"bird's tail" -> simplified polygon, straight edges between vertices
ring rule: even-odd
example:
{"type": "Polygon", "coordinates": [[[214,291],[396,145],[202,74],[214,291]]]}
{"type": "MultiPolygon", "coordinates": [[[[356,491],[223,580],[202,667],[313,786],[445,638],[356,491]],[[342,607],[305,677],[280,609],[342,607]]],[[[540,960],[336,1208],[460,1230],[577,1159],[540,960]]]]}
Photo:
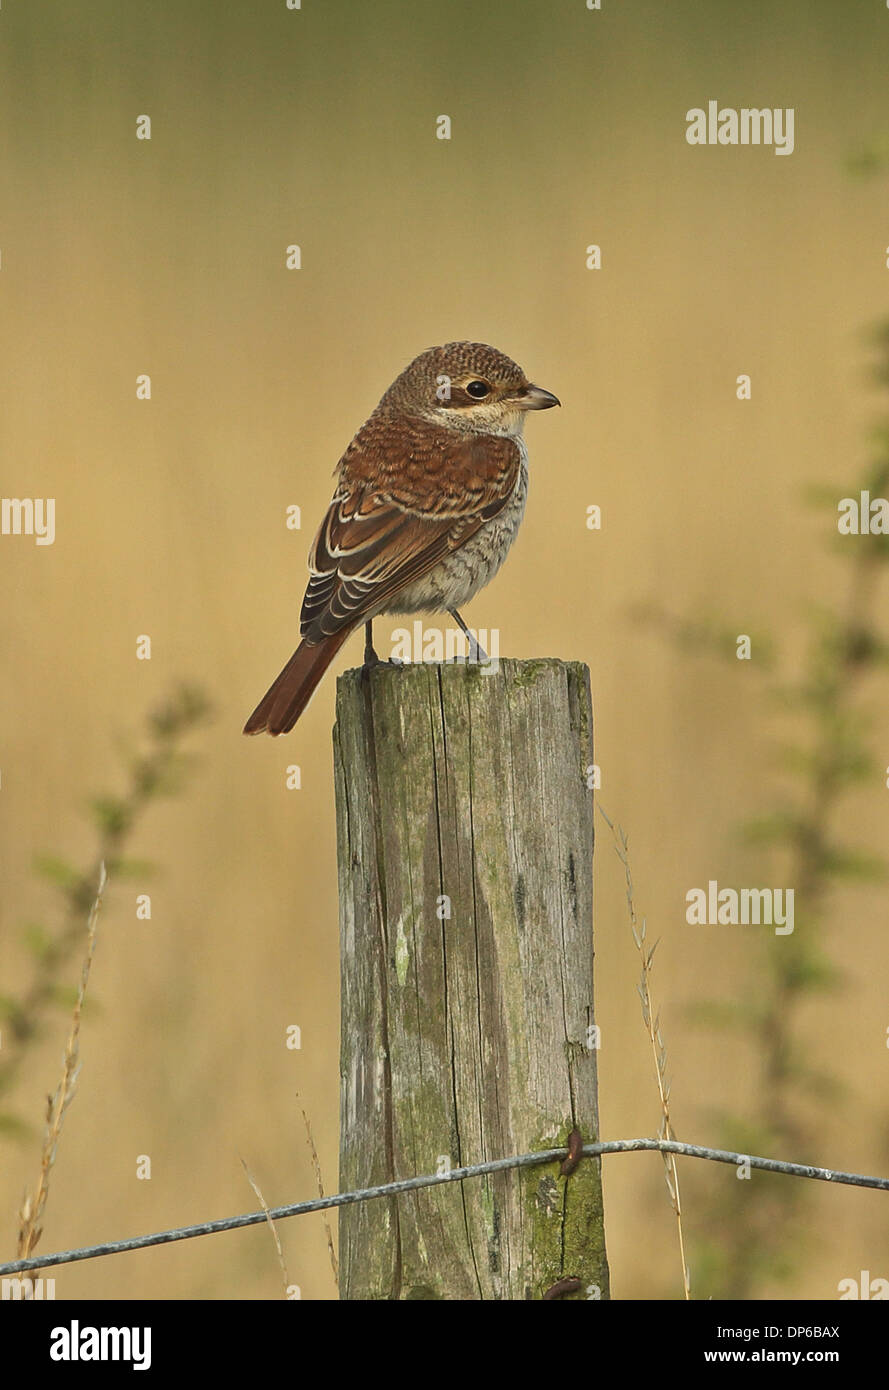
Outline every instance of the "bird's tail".
{"type": "Polygon", "coordinates": [[[302,642],[262,699],[246,723],[243,732],[250,735],[265,731],[274,736],[290,731],[304,710],[323,675],[350,633],[348,629],[332,634],[316,644],[302,642]]]}

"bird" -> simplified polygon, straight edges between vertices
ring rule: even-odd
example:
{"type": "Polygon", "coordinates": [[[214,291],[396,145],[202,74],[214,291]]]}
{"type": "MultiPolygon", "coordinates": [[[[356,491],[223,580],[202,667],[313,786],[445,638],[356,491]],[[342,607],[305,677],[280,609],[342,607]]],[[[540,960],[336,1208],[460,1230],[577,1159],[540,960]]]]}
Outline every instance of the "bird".
{"type": "Polygon", "coordinates": [[[373,647],[372,622],[379,615],[447,611],[471,639],[459,611],[499,570],[514,540],[524,512],[528,485],[528,454],[522,431],[527,412],[561,405],[556,395],[532,383],[513,360],[488,344],[460,341],[424,350],[399,374],[348,446],[337,467],[335,492],[309,552],[309,580],[300,614],[300,644],[246,722],[243,733],[279,735],[291,731],[330,664],[353,630],[365,626],[364,665],[372,668],[379,660],[373,647]]]}

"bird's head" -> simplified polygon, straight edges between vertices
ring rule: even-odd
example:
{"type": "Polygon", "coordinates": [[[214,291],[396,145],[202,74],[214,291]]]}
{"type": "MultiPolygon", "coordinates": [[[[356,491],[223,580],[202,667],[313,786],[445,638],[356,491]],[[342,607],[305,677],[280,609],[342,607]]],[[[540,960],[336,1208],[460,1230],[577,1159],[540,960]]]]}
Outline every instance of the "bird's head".
{"type": "Polygon", "coordinates": [[[406,414],[463,432],[494,435],[521,435],[527,411],[547,408],[561,404],[555,395],[529,382],[521,368],[503,353],[488,345],[468,342],[456,342],[425,350],[409,364],[381,399],[379,410],[406,414]]]}

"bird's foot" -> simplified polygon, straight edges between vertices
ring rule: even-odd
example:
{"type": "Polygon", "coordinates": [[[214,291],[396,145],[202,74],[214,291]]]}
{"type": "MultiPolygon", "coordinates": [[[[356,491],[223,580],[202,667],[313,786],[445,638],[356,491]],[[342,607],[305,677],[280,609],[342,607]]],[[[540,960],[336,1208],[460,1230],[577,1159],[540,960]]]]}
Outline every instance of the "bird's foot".
{"type": "Polygon", "coordinates": [[[372,646],[366,646],[364,651],[363,664],[363,670],[368,672],[379,666],[384,665],[396,667],[400,668],[406,664],[401,658],[393,657],[386,661],[382,660],[378,655],[372,646]]]}
{"type": "Polygon", "coordinates": [[[469,664],[486,664],[490,661],[487,655],[478,643],[475,637],[455,608],[447,609],[450,616],[454,618],[467,640],[468,648],[468,655],[465,659],[469,664]]]}

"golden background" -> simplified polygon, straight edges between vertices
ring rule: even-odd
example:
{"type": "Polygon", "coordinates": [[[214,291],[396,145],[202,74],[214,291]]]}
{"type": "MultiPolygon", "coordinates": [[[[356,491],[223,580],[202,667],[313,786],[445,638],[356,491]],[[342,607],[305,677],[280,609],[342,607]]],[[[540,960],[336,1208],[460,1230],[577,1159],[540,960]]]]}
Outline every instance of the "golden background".
{"type": "MultiPolygon", "coordinates": [[[[561,399],[563,408],[528,420],[532,488],[522,534],[503,572],[465,613],[474,626],[500,628],[502,656],[579,658],[591,666],[602,805],[628,829],[638,904],[661,943],[654,969],[680,1138],[715,1143],[714,1108],[749,1109],[761,1079],[745,1038],[692,1024],[688,1005],[755,989],[767,928],[687,927],[684,893],[712,879],[763,886],[776,880],[736,827],[775,800],[774,746],[788,719],[762,701],[762,662],[715,662],[632,615],[654,600],[678,615],[720,614],[732,631],[773,634],[789,671],[804,653],[806,611],[844,591],[846,561],[829,549],[833,520],[805,505],[812,483],[846,495],[867,457],[866,432],[884,407],[867,378],[866,327],[887,312],[888,172],[856,181],[845,163],[865,142],[889,133],[889,12],[877,6],[640,4],[384,0],[361,3],[88,5],[33,0],[0,16],[0,287],[3,495],[56,497],[56,544],[2,536],[0,993],[16,995],[35,967],[19,931],[25,921],[58,922],[58,898],[32,867],[41,851],[89,865],[96,835],[82,809],[89,796],[124,783],[118,746],[180,677],[199,681],[215,704],[216,720],[190,740],[199,762],[179,796],[153,804],[128,848],[158,865],[150,880],[110,885],[81,1040],[83,1066],[54,1169],[40,1253],[257,1209],[239,1160],[243,1155],[271,1205],[316,1195],[296,1090],[313,1122],[327,1191],[337,1189],[338,957],[332,757],[333,677],[287,740],[242,739],[242,723],[295,645],[307,553],[340,453],[394,376],[424,347],[462,337],[494,343],[561,399]],[[684,113],[714,97],[721,105],[795,107],[796,149],[689,147],[684,113]],[[152,893],[152,921],[136,921],[135,893],[152,893]],[[752,401],[735,399],[738,374],[752,375],[752,401]],[[602,270],[585,269],[587,244],[602,246],[602,270]],[[151,374],[152,401],[136,401],[138,374],[151,374]],[[302,247],[302,270],[284,269],[288,244],[302,247]],[[302,507],[303,530],[285,528],[285,507],[302,507]],[[302,790],[285,790],[285,768],[301,766],[302,790]],[[586,529],[588,505],[602,506],[602,532],[586,529]],[[152,660],[135,660],[140,633],[152,636],[152,660]],[[138,115],[152,117],[151,142],[135,139],[138,115]],[[136,1180],[138,1154],[151,1155],[152,1180],[136,1180]],[[447,113],[453,139],[435,139],[436,116],[447,113]],[[301,1051],[283,1045],[292,1023],[302,1027],[301,1051]]],[[[868,1173],[889,1170],[886,885],[848,883],[833,892],[820,939],[842,982],[805,1002],[796,1027],[809,1064],[838,1076],[844,1097],[806,1103],[819,1140],[806,1159],[868,1173]]],[[[655,1132],[660,1112],[635,986],[639,966],[627,924],[622,872],[599,821],[596,927],[601,1129],[607,1139],[655,1132]]],[[[262,1227],[56,1270],[57,1297],[276,1298],[282,1285],[271,1237],[262,1227]]],[[[615,1297],[679,1296],[682,1283],[660,1160],[641,1156],[605,1160],[607,1236],[615,1297]]],[[[889,1212],[879,1194],[819,1187],[805,1195],[812,1237],[788,1281],[764,1277],[756,1296],[836,1297],[837,1282],[864,1269],[889,1277],[889,1212]]],[[[71,1009],[55,1008],[8,1104],[34,1131],[1,1140],[0,1259],[13,1259],[21,1193],[36,1180],[44,1096],[55,1086],[71,1009]]],[[[843,828],[861,846],[886,850],[888,724],[877,701],[871,740],[879,769],[843,802],[843,828]]],[[[280,1225],[291,1279],[313,1300],[336,1296],[320,1217],[280,1225]]],[[[717,1180],[684,1165],[686,1236],[701,1235],[696,1188],[717,1180]]],[[[333,669],[361,661],[357,635],[333,669]]],[[[77,983],[79,951],[63,976],[77,983]]]]}

